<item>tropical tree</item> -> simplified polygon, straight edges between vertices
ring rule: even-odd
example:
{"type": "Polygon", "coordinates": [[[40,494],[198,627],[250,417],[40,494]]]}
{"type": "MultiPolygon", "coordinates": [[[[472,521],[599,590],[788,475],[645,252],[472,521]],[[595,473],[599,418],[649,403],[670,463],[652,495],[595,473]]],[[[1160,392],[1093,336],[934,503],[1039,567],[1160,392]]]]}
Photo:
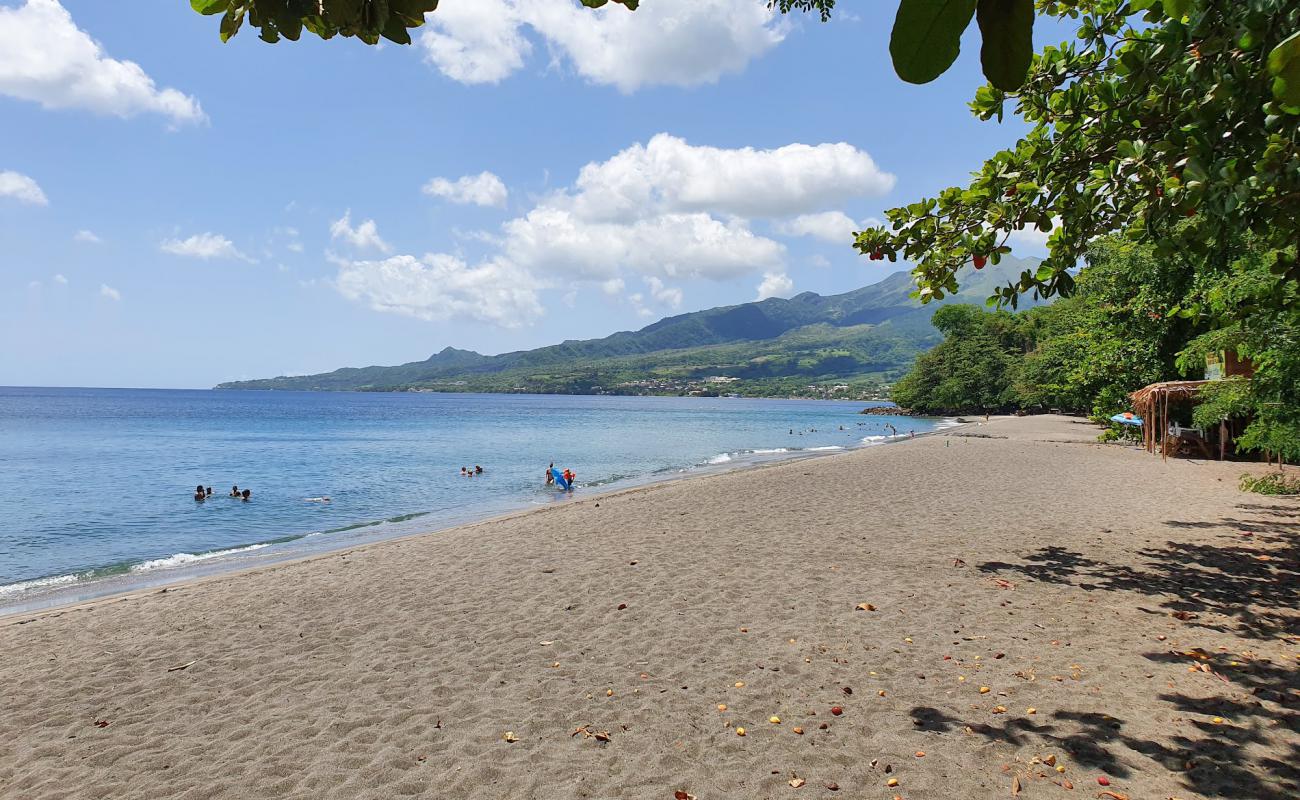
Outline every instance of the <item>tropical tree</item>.
{"type": "Polygon", "coordinates": [[[1038,268],[997,291],[995,301],[1014,305],[1020,293],[1067,294],[1074,288],[1074,271],[1093,239],[1115,231],[1157,246],[1159,254],[1223,266],[1233,257],[1229,245],[1241,231],[1253,232],[1258,245],[1273,250],[1271,269],[1293,283],[1300,281],[1300,265],[1295,258],[1300,200],[1300,5],[1292,0],[1038,0],[1039,12],[1078,20],[1078,41],[1048,47],[1034,58],[1023,87],[1013,93],[992,85],[979,88],[971,108],[980,119],[1002,119],[1009,108],[1034,126],[1024,138],[986,161],[971,183],[887,212],[888,225],[859,233],[855,246],[872,259],[910,259],[922,300],[938,299],[957,290],[956,271],[970,261],[978,268],[1010,251],[1008,237],[1027,228],[1049,233],[1049,256],[1038,268]]]}

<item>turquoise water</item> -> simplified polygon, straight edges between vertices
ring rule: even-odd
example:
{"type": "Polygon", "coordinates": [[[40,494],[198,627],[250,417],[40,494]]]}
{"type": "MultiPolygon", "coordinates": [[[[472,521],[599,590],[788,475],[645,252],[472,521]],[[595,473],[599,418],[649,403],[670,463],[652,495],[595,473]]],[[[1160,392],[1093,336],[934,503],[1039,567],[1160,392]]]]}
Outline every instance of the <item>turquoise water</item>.
{"type": "Polygon", "coordinates": [[[240,566],[449,525],[566,499],[543,483],[544,470],[550,462],[578,473],[575,495],[687,473],[844,449],[882,441],[891,422],[904,435],[932,430],[939,420],[858,415],[864,402],[631,397],[0,388],[0,607],[11,607],[55,590],[89,597],[86,586],[105,579],[149,576],[152,583],[205,568],[240,566]],[[215,498],[199,504],[192,499],[196,484],[213,487],[215,498]],[[253,490],[248,503],[226,497],[232,484],[253,490]],[[477,464],[486,470],[480,478],[462,478],[460,468],[477,464]]]}

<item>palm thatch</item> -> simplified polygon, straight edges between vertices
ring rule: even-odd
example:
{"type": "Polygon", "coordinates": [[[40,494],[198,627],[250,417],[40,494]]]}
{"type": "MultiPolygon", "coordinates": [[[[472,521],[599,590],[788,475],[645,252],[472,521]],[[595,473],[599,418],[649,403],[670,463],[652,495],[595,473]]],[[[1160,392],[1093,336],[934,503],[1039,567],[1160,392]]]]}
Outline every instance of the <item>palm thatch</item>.
{"type": "Polygon", "coordinates": [[[1150,452],[1154,452],[1160,445],[1162,454],[1167,456],[1166,449],[1162,446],[1168,426],[1170,402],[1194,401],[1199,394],[1201,388],[1210,381],[1203,380],[1195,381],[1169,381],[1152,384],[1132,393],[1130,397],[1134,410],[1143,420],[1142,432],[1145,447],[1150,452]]]}

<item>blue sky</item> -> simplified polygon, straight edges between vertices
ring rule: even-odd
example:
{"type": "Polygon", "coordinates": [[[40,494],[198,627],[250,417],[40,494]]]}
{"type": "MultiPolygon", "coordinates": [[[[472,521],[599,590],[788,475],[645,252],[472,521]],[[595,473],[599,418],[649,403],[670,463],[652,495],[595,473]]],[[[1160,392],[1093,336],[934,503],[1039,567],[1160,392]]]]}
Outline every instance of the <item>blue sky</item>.
{"type": "MultiPolygon", "coordinates": [[[[215,24],[176,0],[105,3],[100,0],[0,0],[0,336],[0,384],[204,387],[223,380],[323,371],[340,366],[419,360],[448,345],[492,353],[635,329],[668,314],[804,291],[839,292],[877,281],[890,268],[855,256],[847,231],[889,208],[963,181],[987,154],[1014,141],[1020,124],[978,123],[965,108],[979,82],[977,41],[969,38],[957,67],[927,87],[903,84],[888,65],[887,43],[894,3],[845,3],[836,21],[771,17],[762,0],[644,0],[640,11],[578,9],[575,0],[445,0],[411,45],[369,48],[354,40],[265,44],[248,28],[223,46],[215,24]]],[[[1019,254],[1038,255],[1040,244],[1024,240],[1019,254]]]]}

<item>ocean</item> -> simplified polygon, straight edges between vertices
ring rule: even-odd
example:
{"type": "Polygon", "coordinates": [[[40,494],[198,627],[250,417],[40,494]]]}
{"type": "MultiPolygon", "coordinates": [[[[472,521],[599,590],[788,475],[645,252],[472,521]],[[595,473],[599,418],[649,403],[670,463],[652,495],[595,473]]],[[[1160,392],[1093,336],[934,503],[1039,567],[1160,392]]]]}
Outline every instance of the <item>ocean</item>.
{"type": "Polygon", "coordinates": [[[25,610],[305,555],[457,524],[619,487],[782,459],[822,454],[889,441],[892,424],[901,436],[934,430],[943,420],[858,414],[865,402],[691,398],[393,393],[260,392],[0,387],[0,611],[25,610]],[[576,472],[576,490],[568,496],[544,484],[549,463],[576,472]],[[249,503],[227,497],[232,485],[252,490],[249,503]],[[196,503],[193,490],[198,485],[213,487],[213,499],[196,503]],[[476,478],[461,477],[461,466],[485,470],[476,478]]]}

